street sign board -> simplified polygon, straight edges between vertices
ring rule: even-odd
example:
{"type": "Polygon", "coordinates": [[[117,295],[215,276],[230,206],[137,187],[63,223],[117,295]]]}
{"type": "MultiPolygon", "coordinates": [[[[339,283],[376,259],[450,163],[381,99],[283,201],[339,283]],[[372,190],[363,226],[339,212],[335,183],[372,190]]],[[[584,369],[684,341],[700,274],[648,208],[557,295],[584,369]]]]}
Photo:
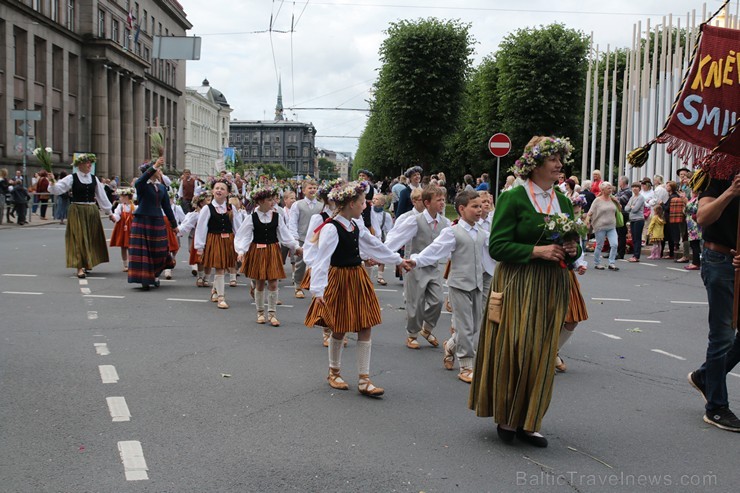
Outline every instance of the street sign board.
{"type": "Polygon", "coordinates": [[[502,133],[495,133],[489,140],[488,146],[490,151],[494,156],[499,158],[508,155],[511,149],[511,140],[506,134],[502,133]]]}
{"type": "Polygon", "coordinates": [[[42,116],[40,110],[11,110],[10,113],[11,119],[16,120],[31,120],[36,121],[41,120],[42,116]]]}

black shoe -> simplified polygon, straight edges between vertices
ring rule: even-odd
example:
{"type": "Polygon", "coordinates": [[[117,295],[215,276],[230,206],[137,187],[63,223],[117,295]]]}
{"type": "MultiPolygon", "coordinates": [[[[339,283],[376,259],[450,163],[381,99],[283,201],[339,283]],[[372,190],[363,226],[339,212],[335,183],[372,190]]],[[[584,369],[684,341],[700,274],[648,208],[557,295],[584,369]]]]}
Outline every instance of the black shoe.
{"type": "Polygon", "coordinates": [[[150,286],[147,284],[142,284],[142,290],[144,291],[148,291],[150,290],[150,286]]]}
{"type": "Polygon", "coordinates": [[[498,436],[503,442],[508,444],[512,443],[516,435],[516,431],[503,429],[500,425],[497,425],[497,432],[498,436]]]}
{"type": "Polygon", "coordinates": [[[703,418],[706,423],[711,424],[721,429],[734,432],[740,432],[740,419],[727,407],[722,407],[712,411],[707,411],[703,418]]]}
{"type": "Polygon", "coordinates": [[[161,287],[160,286],[160,281],[159,279],[155,279],[153,286],[157,288],[161,287]]]}
{"type": "Polygon", "coordinates": [[[611,263],[608,267],[609,270],[614,271],[619,271],[619,268],[612,264],[611,263]]]}
{"type": "Polygon", "coordinates": [[[524,442],[528,443],[536,447],[545,448],[548,446],[548,442],[546,438],[542,436],[538,436],[530,434],[525,431],[521,427],[516,430],[516,437],[520,440],[524,442]]]}
{"type": "Polygon", "coordinates": [[[701,383],[696,375],[696,371],[688,373],[688,380],[691,386],[699,392],[703,398],[706,403],[708,401],[705,393],[705,389],[703,384],[701,383]]]}

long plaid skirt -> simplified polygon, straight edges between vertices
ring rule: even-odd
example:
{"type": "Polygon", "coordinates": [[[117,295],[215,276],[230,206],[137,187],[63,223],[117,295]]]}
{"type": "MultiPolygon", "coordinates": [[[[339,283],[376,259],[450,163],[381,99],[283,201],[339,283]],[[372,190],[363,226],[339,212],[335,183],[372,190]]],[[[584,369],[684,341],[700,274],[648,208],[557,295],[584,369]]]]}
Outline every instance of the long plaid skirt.
{"type": "Polygon", "coordinates": [[[153,285],[155,280],[165,268],[166,259],[169,252],[167,229],[162,216],[134,216],[132,224],[129,245],[129,259],[128,282],[147,285],[153,285]]]}

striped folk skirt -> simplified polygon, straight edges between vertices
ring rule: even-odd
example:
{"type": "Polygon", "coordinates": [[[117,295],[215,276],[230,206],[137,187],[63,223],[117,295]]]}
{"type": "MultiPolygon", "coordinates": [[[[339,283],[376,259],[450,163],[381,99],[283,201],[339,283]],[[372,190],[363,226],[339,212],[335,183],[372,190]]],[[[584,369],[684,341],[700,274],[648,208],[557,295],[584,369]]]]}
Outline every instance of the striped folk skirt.
{"type": "Polygon", "coordinates": [[[307,327],[321,326],[330,328],[335,332],[343,333],[350,332],[358,332],[363,329],[370,328],[381,323],[381,315],[379,303],[369,276],[362,266],[352,267],[331,267],[328,274],[328,282],[324,295],[324,305],[314,298],[310,306],[304,322],[307,327]]]}
{"type": "Polygon", "coordinates": [[[137,283],[145,285],[153,285],[157,276],[164,270],[169,250],[165,221],[162,216],[139,216],[135,215],[132,224],[129,246],[129,258],[128,283],[137,283]]]}
{"type": "Polygon", "coordinates": [[[254,280],[273,280],[286,278],[281,255],[280,247],[279,243],[274,243],[261,246],[253,242],[249,248],[244,260],[241,271],[247,277],[254,280]]]}
{"type": "Polygon", "coordinates": [[[311,273],[311,269],[312,268],[308,267],[305,272],[304,276],[300,284],[299,288],[303,290],[310,290],[311,273]]]}
{"type": "Polygon", "coordinates": [[[218,233],[208,233],[202,259],[202,263],[205,268],[225,269],[235,267],[237,256],[234,246],[234,234],[230,233],[223,236],[218,233]]]}
{"type": "Polygon", "coordinates": [[[122,213],[120,220],[115,225],[111,237],[109,245],[111,247],[117,247],[128,248],[130,240],[131,228],[133,220],[133,214],[129,213],[122,213]]]}
{"type": "Polygon", "coordinates": [[[170,253],[171,251],[174,257],[180,248],[178,239],[168,219],[165,217],[164,221],[167,231],[168,247],[170,253]]]}
{"type": "Polygon", "coordinates": [[[480,417],[493,417],[496,423],[523,428],[527,431],[539,431],[545,414],[551,400],[559,335],[567,311],[570,294],[570,281],[568,271],[555,263],[513,264],[502,262],[497,265],[491,290],[504,293],[500,325],[490,322],[486,314],[482,323],[472,385],[468,406],[480,417]]]}
{"type": "Polygon", "coordinates": [[[82,204],[72,203],[68,211],[68,221],[65,234],[66,264],[68,268],[82,268],[91,269],[95,266],[109,261],[108,250],[98,207],[94,204],[82,204]]]}
{"type": "Polygon", "coordinates": [[[568,309],[565,320],[566,323],[576,323],[584,321],[588,319],[588,314],[585,301],[582,295],[579,282],[577,278],[577,273],[573,270],[568,270],[570,281],[570,300],[568,305],[568,309]]]}
{"type": "Polygon", "coordinates": [[[189,259],[188,261],[189,265],[196,265],[201,261],[199,255],[198,257],[197,251],[194,247],[194,242],[193,238],[189,238],[189,259]]]}

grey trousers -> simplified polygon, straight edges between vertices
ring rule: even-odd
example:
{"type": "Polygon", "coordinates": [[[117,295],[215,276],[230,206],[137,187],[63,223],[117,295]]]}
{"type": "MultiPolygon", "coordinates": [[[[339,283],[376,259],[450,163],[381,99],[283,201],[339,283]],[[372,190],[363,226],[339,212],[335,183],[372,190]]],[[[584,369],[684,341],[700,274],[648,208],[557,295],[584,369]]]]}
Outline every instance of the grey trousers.
{"type": "Polygon", "coordinates": [[[464,291],[449,286],[449,298],[453,309],[455,332],[451,338],[451,343],[448,343],[448,347],[455,349],[455,355],[460,362],[461,366],[469,364],[472,368],[472,359],[475,355],[474,342],[475,337],[478,332],[483,312],[483,307],[482,292],[477,288],[471,291],[464,291]]]}
{"type": "Polygon", "coordinates": [[[407,317],[407,325],[406,329],[409,336],[416,336],[422,328],[425,321],[430,331],[436,326],[442,311],[443,297],[442,274],[438,266],[434,265],[412,270],[405,275],[404,293],[405,297],[407,317]]]}
{"type": "MultiPolygon", "coordinates": [[[[295,270],[293,274],[293,279],[295,291],[300,289],[300,285],[304,277],[306,269],[306,265],[304,259],[303,261],[303,256],[296,256],[295,270]]],[[[299,240],[300,247],[303,247],[304,241],[299,240]]]]}

